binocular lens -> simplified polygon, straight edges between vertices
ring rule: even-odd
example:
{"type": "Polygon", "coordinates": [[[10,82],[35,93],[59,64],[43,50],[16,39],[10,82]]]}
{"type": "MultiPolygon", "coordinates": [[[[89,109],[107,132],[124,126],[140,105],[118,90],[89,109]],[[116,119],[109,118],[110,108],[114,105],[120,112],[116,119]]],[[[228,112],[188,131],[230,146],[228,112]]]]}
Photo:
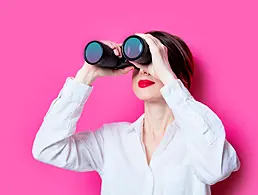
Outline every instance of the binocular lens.
{"type": "Polygon", "coordinates": [[[85,49],[85,56],[88,62],[89,63],[94,64],[98,62],[101,58],[103,54],[103,49],[100,43],[99,43],[95,41],[94,41],[90,43],[89,43],[85,49]]]}
{"type": "Polygon", "coordinates": [[[124,43],[123,47],[124,53],[128,59],[132,60],[137,58],[142,54],[143,50],[143,44],[140,39],[139,39],[135,37],[131,37],[127,39],[124,43]]]}

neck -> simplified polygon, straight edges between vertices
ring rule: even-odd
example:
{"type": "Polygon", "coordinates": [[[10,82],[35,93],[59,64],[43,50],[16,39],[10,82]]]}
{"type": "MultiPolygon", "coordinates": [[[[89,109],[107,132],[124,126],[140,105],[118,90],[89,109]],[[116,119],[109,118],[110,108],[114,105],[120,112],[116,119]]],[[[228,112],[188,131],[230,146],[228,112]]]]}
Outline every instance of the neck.
{"type": "Polygon", "coordinates": [[[151,102],[145,101],[144,104],[145,115],[144,116],[144,127],[143,131],[146,133],[164,133],[168,124],[172,123],[174,119],[174,116],[171,110],[168,106],[166,102],[165,101],[151,102]]]}

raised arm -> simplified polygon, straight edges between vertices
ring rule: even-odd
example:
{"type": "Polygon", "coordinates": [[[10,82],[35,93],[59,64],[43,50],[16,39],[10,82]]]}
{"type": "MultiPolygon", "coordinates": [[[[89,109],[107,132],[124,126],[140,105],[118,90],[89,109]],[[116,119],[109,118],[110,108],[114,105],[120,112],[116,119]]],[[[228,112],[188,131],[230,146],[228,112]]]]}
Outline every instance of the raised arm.
{"type": "MultiPolygon", "coordinates": [[[[105,143],[105,139],[109,139],[105,136],[105,132],[109,131],[109,126],[104,124],[98,129],[94,131],[84,131],[76,134],[76,125],[80,117],[86,102],[93,89],[92,83],[97,77],[106,76],[117,76],[125,74],[132,70],[133,66],[117,70],[113,70],[90,65],[85,62],[81,69],[77,73],[75,77],[68,77],[63,87],[56,98],[52,102],[48,111],[37,133],[33,144],[32,153],[34,158],[42,162],[53,165],[58,167],[76,171],[90,171],[95,170],[101,173],[103,166],[103,152],[105,143]]],[[[119,45],[114,43],[106,42],[104,43],[118,51],[117,55],[121,55],[121,49],[119,45]]]]}
{"type": "Polygon", "coordinates": [[[76,133],[76,125],[82,113],[84,105],[88,98],[93,88],[93,87],[82,83],[78,83],[74,78],[68,77],[63,87],[56,98],[52,102],[48,111],[37,133],[33,144],[32,153],[35,159],[45,163],[53,165],[58,167],[76,171],[90,171],[92,170],[101,171],[103,160],[103,151],[104,139],[103,137],[104,125],[95,131],[87,131],[76,133]]]}
{"type": "Polygon", "coordinates": [[[237,171],[240,167],[240,162],[234,149],[230,143],[226,139],[226,135],[223,123],[219,118],[209,107],[194,99],[188,90],[183,84],[180,79],[172,79],[160,90],[163,96],[168,105],[172,110],[175,116],[175,120],[177,120],[180,125],[180,127],[185,134],[186,139],[188,139],[189,149],[191,156],[193,168],[197,177],[204,182],[211,185],[228,177],[233,171],[237,171]]]}

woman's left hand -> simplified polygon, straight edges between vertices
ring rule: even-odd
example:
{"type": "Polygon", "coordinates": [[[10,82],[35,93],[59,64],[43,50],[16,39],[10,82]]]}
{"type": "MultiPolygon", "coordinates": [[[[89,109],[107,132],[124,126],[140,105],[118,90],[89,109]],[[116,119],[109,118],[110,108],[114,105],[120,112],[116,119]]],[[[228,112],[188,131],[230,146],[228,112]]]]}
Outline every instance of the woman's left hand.
{"type": "Polygon", "coordinates": [[[172,70],[171,68],[168,60],[167,47],[162,44],[157,38],[149,34],[143,34],[137,33],[134,35],[137,35],[144,39],[147,43],[149,47],[151,55],[152,55],[152,60],[151,64],[147,65],[142,65],[132,61],[129,62],[133,64],[137,67],[147,72],[157,79],[161,80],[165,86],[171,79],[177,79],[176,75],[175,74],[172,70]]]}

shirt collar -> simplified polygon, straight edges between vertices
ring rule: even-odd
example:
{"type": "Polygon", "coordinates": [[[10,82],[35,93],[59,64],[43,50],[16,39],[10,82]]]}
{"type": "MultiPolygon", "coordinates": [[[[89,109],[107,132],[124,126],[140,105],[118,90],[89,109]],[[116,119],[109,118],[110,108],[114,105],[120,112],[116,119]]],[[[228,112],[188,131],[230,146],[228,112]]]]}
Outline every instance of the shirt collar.
{"type": "MultiPolygon", "coordinates": [[[[132,123],[131,123],[129,127],[128,132],[129,133],[133,131],[135,131],[140,135],[142,130],[144,117],[145,115],[145,113],[143,113],[139,118],[132,123]]],[[[173,134],[175,129],[180,127],[178,125],[178,124],[175,118],[173,121],[173,122],[168,125],[167,129],[167,133],[169,134],[173,134]]]]}
{"type": "Polygon", "coordinates": [[[137,120],[130,124],[128,131],[129,133],[135,130],[136,132],[140,134],[143,126],[143,121],[145,113],[143,113],[137,120]]]}

